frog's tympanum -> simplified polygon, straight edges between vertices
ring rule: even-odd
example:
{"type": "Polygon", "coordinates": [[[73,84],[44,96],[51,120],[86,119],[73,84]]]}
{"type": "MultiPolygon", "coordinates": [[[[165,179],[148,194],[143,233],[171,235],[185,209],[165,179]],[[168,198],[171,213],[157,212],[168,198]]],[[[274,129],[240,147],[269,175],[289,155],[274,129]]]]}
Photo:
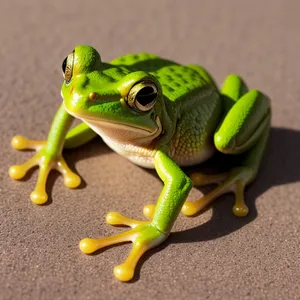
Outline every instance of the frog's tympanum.
{"type": "Polygon", "coordinates": [[[133,242],[133,247],[126,261],[114,268],[114,274],[120,281],[128,281],[133,278],[136,265],[143,254],[148,250],[165,242],[180,211],[189,216],[196,214],[220,195],[230,192],[235,193],[235,204],[232,212],[237,216],[247,216],[248,209],[244,201],[244,187],[255,179],[268,140],[271,113],[268,98],[257,90],[249,90],[240,77],[233,75],[228,76],[220,90],[206,70],[198,65],[182,65],[148,53],[132,54],[122,56],[108,63],[102,62],[99,53],[91,46],[77,46],[64,60],[62,66],[64,80],[61,91],[63,101],[53,121],[47,141],[30,140],[20,136],[13,137],[12,146],[18,150],[33,149],[37,151],[35,156],[23,164],[10,167],[9,174],[14,179],[21,179],[29,169],[37,165],[41,168],[35,189],[31,194],[31,200],[36,204],[44,204],[48,199],[45,187],[49,172],[54,168],[63,175],[65,185],[70,188],[76,188],[80,183],[80,177],[70,170],[62,155],[62,149],[78,147],[88,142],[98,134],[109,147],[135,164],[148,168],[154,168],[164,184],[156,204],[149,204],[143,209],[148,221],[130,219],[115,212],[108,213],[106,222],[113,225],[128,225],[131,229],[114,236],[97,239],[83,238],[78,245],[83,253],[90,254],[101,248],[114,244],[129,241],[133,242]],[[228,172],[214,175],[192,174],[190,178],[182,171],[181,167],[195,165],[205,161],[219,151],[229,156],[240,156],[239,163],[228,172]],[[193,185],[197,186],[217,183],[217,187],[197,201],[190,202],[186,199],[193,185]],[[74,118],[79,119],[83,122],[69,131],[74,118]]]}

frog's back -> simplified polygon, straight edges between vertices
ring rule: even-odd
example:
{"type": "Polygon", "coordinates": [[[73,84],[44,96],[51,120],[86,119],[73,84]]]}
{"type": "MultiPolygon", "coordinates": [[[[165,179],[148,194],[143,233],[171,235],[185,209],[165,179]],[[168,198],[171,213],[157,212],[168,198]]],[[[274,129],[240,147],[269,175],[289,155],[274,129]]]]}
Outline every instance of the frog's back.
{"type": "Polygon", "coordinates": [[[175,101],[185,97],[193,91],[205,86],[214,86],[214,83],[212,79],[204,69],[198,66],[191,65],[187,66],[182,65],[170,60],[163,59],[156,55],[147,53],[141,53],[137,54],[129,54],[113,60],[110,64],[116,65],[124,71],[122,72],[144,71],[153,75],[159,80],[162,86],[163,93],[166,98],[171,101],[175,101]]]}

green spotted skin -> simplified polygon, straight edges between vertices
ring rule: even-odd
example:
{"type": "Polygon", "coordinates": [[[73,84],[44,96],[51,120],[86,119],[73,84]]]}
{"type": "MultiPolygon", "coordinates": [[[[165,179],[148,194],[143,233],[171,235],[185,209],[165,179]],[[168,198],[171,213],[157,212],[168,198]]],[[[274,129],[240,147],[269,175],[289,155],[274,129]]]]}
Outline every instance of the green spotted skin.
{"type": "Polygon", "coordinates": [[[219,95],[213,91],[208,91],[204,90],[203,93],[199,92],[195,95],[192,96],[186,104],[187,108],[181,115],[176,127],[176,130],[170,144],[170,155],[180,166],[187,166],[197,164],[206,160],[213,154],[215,149],[212,137],[217,126],[221,112],[221,101],[219,95]]]}
{"type": "Polygon", "coordinates": [[[167,111],[172,121],[176,126],[174,133],[169,146],[169,156],[182,166],[187,166],[199,163],[209,158],[213,153],[215,149],[212,137],[220,119],[222,108],[222,101],[219,93],[213,80],[210,76],[202,67],[192,65],[184,66],[169,60],[162,59],[155,55],[146,53],[131,54],[115,59],[111,63],[103,73],[109,77],[117,80],[132,72],[142,70],[152,75],[159,80],[162,87],[162,91],[167,111]]]}
{"type": "Polygon", "coordinates": [[[158,79],[163,89],[163,95],[170,101],[179,101],[192,92],[198,90],[200,86],[204,87],[212,83],[210,78],[204,76],[205,72],[202,68],[194,66],[184,66],[169,60],[163,59],[155,55],[146,53],[141,53],[139,54],[132,54],[126,55],[111,61],[111,64],[116,66],[116,68],[110,67],[103,71],[104,74],[114,78],[114,81],[118,81],[127,74],[137,71],[143,71],[151,74],[158,79]],[[200,73],[202,69],[203,74],[200,73]]]}

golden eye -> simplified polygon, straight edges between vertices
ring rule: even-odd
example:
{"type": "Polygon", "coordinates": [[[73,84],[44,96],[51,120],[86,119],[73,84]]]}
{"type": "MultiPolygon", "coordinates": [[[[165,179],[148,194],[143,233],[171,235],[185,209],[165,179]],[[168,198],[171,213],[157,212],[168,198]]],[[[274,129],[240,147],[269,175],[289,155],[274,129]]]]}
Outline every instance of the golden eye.
{"type": "Polygon", "coordinates": [[[66,82],[66,83],[70,82],[71,78],[72,78],[73,70],[74,58],[74,54],[75,50],[73,50],[73,52],[68,55],[64,60],[62,64],[62,69],[64,78],[66,82]]]}
{"type": "Polygon", "coordinates": [[[131,88],[127,97],[127,102],[130,107],[136,111],[146,112],[153,108],[155,104],[157,99],[158,93],[157,87],[155,85],[152,81],[144,81],[138,83],[131,88]]]}

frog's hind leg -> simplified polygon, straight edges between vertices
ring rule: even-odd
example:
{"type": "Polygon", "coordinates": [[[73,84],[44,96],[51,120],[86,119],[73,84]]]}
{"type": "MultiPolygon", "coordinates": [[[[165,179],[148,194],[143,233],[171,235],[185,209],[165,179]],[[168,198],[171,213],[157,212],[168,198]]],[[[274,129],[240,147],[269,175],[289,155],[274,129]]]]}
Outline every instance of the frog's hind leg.
{"type": "Polygon", "coordinates": [[[224,99],[224,117],[214,136],[215,145],[218,150],[226,154],[239,156],[238,165],[234,167],[227,173],[206,176],[202,174],[196,173],[191,175],[192,180],[196,186],[214,183],[219,184],[216,188],[196,202],[186,202],[181,211],[186,215],[193,215],[199,212],[214,200],[221,195],[230,192],[234,192],[236,201],[232,212],[237,216],[244,216],[248,214],[248,208],[244,201],[244,190],[247,185],[255,179],[266,147],[269,134],[270,124],[270,111],[268,98],[260,92],[256,90],[249,91],[241,79],[241,78],[235,75],[230,75],[225,81],[221,93],[224,99]]]}

